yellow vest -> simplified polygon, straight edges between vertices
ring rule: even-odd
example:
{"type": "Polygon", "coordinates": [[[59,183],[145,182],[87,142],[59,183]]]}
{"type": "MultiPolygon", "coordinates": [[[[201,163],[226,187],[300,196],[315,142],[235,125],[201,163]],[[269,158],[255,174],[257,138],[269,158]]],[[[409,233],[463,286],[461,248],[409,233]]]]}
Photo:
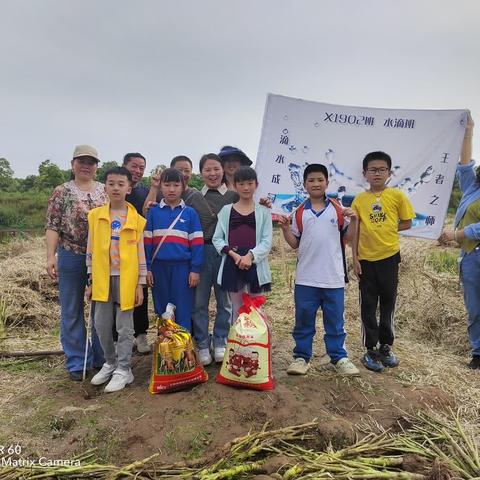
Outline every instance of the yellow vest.
{"type": "MultiPolygon", "coordinates": [[[[127,218],[120,232],[119,248],[120,258],[120,307],[122,311],[133,309],[135,302],[135,293],[138,281],[139,270],[137,246],[142,237],[146,221],[136,210],[132,205],[127,202],[127,218]]],[[[107,302],[109,297],[110,279],[110,241],[111,237],[110,204],[89,210],[88,221],[92,252],[92,301],[98,301],[107,302]]]]}

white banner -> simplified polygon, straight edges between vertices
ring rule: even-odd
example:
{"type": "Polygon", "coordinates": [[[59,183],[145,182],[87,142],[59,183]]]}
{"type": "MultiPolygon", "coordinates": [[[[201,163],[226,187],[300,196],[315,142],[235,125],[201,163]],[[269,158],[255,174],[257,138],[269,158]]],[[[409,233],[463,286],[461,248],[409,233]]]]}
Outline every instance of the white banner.
{"type": "Polygon", "coordinates": [[[381,150],[392,156],[392,173],[388,186],[401,188],[412,202],[416,215],[412,229],[401,233],[435,240],[440,235],[446,214],[466,124],[466,110],[398,110],[356,107],[327,104],[268,94],[256,167],[259,180],[257,198],[268,197],[273,201],[273,213],[290,214],[307,196],[303,186],[303,170],[310,163],[323,163],[329,171],[329,183],[328,194],[337,198],[348,207],[356,194],[368,188],[362,173],[362,160],[368,152],[381,150]]]}

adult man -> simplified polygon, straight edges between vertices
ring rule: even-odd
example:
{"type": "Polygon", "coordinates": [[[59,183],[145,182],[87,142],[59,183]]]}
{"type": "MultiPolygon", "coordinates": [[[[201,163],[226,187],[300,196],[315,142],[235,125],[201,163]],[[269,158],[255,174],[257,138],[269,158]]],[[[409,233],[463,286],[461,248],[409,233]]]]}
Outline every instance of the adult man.
{"type": "MultiPolygon", "coordinates": [[[[140,215],[143,215],[142,209],[149,192],[149,188],[140,183],[144,175],[146,164],[146,158],[141,154],[137,152],[135,153],[128,153],[124,156],[123,165],[132,175],[132,192],[126,196],[126,201],[132,204],[140,215]]],[[[146,353],[150,352],[150,347],[148,343],[146,334],[149,326],[148,313],[148,287],[143,288],[143,303],[134,309],[133,317],[134,321],[135,340],[135,344],[139,353],[146,353]]]]}

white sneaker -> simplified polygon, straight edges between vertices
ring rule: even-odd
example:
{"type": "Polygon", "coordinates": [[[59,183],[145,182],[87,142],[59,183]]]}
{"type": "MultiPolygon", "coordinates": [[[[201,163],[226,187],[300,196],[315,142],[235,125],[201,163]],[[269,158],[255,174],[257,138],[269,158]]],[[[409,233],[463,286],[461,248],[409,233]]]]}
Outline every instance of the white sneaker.
{"type": "Polygon", "coordinates": [[[115,392],[123,389],[127,385],[134,381],[134,377],[131,371],[132,370],[124,371],[116,369],[114,372],[112,377],[110,381],[107,385],[104,390],[107,393],[115,392]]]}
{"type": "Polygon", "coordinates": [[[305,375],[309,369],[310,367],[310,363],[305,361],[305,359],[298,357],[293,360],[293,361],[287,369],[287,373],[293,375],[305,375]]]}
{"type": "Polygon", "coordinates": [[[202,349],[198,350],[198,361],[204,366],[208,365],[212,363],[212,359],[210,351],[210,349],[206,348],[207,349],[202,349]]]}
{"type": "Polygon", "coordinates": [[[138,353],[149,353],[151,352],[151,348],[149,344],[148,343],[146,334],[140,334],[135,338],[135,342],[137,349],[138,353]]]}
{"type": "Polygon", "coordinates": [[[348,357],[345,357],[341,359],[333,366],[338,374],[342,376],[358,376],[360,373],[357,367],[350,361],[348,357]]]}
{"type": "Polygon", "coordinates": [[[112,376],[116,368],[116,365],[111,365],[106,362],[105,362],[102,367],[99,371],[91,380],[91,384],[95,385],[99,385],[103,384],[109,380],[112,376]]]}
{"type": "Polygon", "coordinates": [[[224,359],[225,351],[226,350],[225,347],[215,347],[214,350],[214,358],[216,363],[222,363],[224,359]]]}

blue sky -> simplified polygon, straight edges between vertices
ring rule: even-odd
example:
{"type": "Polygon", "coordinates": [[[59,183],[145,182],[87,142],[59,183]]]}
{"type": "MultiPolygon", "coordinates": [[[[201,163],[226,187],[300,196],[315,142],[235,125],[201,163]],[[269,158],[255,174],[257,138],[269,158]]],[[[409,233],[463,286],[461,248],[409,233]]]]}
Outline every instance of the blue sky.
{"type": "MultiPolygon", "coordinates": [[[[0,47],[0,157],[7,157],[18,177],[36,173],[39,163],[47,158],[67,169],[75,144],[88,143],[97,147],[101,160],[120,160],[126,151],[141,151],[147,158],[149,170],[179,154],[187,154],[196,164],[203,153],[217,152],[224,143],[238,146],[254,159],[258,148],[265,101],[268,92],[330,103],[391,108],[438,109],[470,108],[480,128],[480,24],[480,2],[473,0],[400,0],[235,0],[135,1],[114,0],[71,2],[59,0],[1,0],[0,9],[2,20],[2,40],[0,47]]],[[[474,155],[478,158],[479,144],[475,138],[474,155]]]]}

